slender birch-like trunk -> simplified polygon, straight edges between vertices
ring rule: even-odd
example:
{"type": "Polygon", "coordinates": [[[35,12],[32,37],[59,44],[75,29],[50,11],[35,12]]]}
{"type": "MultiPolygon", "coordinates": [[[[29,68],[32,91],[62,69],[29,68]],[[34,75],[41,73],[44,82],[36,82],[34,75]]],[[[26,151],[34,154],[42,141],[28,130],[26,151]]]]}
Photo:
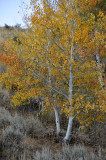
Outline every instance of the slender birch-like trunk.
{"type": "MultiPolygon", "coordinates": [[[[96,62],[99,69],[99,81],[102,87],[102,91],[103,90],[104,82],[102,80],[102,73],[100,63],[100,57],[99,53],[100,55],[100,50],[98,48],[98,50],[95,56],[96,56],[96,62]]],[[[97,46],[97,39],[95,37],[95,43],[97,46]]],[[[98,31],[99,31],[99,27],[98,29],[95,25],[95,29],[98,31]]]]}
{"type": "MultiPolygon", "coordinates": [[[[61,130],[60,127],[59,114],[57,108],[55,106],[54,111],[55,115],[56,129],[57,135],[59,135],[61,130]]],[[[50,65],[48,69],[49,75],[49,80],[50,90],[50,94],[52,93],[51,84],[51,70],[50,65]]],[[[53,95],[51,95],[51,96],[52,96],[53,95]]]]}
{"type": "Polygon", "coordinates": [[[57,135],[59,135],[61,130],[60,127],[59,114],[57,108],[54,108],[55,116],[56,123],[56,127],[57,135]]]}
{"type": "Polygon", "coordinates": [[[96,59],[99,70],[99,81],[102,87],[102,91],[103,90],[104,82],[103,84],[102,77],[101,68],[100,64],[100,60],[99,51],[96,55],[96,59]]]}
{"type": "MultiPolygon", "coordinates": [[[[60,127],[59,114],[57,108],[54,108],[55,116],[56,127],[57,131],[57,135],[59,135],[61,130],[60,127]]],[[[50,95],[52,92],[52,90],[51,87],[52,89],[51,82],[51,72],[50,61],[48,61],[49,67],[48,66],[49,78],[50,91],[50,95]]],[[[49,54],[49,32],[47,28],[47,50],[49,54]]],[[[52,96],[53,95],[51,95],[51,96],[52,96]]]]}
{"type": "MultiPolygon", "coordinates": [[[[73,40],[74,26],[72,32],[72,37],[71,50],[71,56],[70,54],[71,58],[70,71],[69,84],[69,97],[70,103],[72,100],[73,92],[72,94],[73,90],[73,75],[72,71],[73,65],[72,67],[73,53],[73,40]]],[[[65,143],[69,138],[70,136],[72,131],[73,117],[70,112],[69,118],[68,126],[67,129],[66,134],[63,140],[65,143]]],[[[70,111],[72,110],[72,105],[70,105],[70,111]]]]}
{"type": "MultiPolygon", "coordinates": [[[[57,135],[59,135],[61,130],[60,127],[59,114],[57,108],[55,107],[54,109],[55,115],[56,129],[57,135]]],[[[51,92],[52,94],[51,83],[51,70],[50,65],[48,69],[49,74],[49,78],[50,92],[51,96],[52,96],[51,92]]]]}

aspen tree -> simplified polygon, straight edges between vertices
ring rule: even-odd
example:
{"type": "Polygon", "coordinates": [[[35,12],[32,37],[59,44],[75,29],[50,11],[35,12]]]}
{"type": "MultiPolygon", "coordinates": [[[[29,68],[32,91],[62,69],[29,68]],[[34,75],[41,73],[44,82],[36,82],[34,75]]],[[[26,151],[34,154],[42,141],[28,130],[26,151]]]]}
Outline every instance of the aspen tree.
{"type": "Polygon", "coordinates": [[[94,59],[94,55],[98,56],[96,51],[100,49],[101,56],[104,52],[104,41],[105,37],[102,32],[101,35],[96,32],[95,26],[100,26],[104,29],[104,19],[105,15],[102,13],[99,14],[99,20],[95,23],[95,14],[88,12],[91,7],[96,5],[97,1],[95,0],[87,1],[81,0],[69,0],[71,1],[63,0],[54,1],[42,0],[40,2],[36,0],[31,0],[30,7],[32,9],[32,13],[26,20],[28,19],[30,28],[26,33],[19,33],[19,38],[22,44],[20,46],[12,41],[7,42],[9,45],[1,55],[0,57],[5,64],[9,66],[9,72],[2,75],[0,79],[2,84],[4,81],[8,88],[11,88],[11,84],[14,83],[18,86],[18,89],[13,96],[12,100],[15,105],[19,105],[32,97],[44,96],[45,102],[42,111],[48,110],[51,111],[55,111],[56,124],[57,130],[57,134],[61,133],[60,132],[59,114],[65,113],[65,114],[68,119],[68,124],[66,134],[62,141],[65,142],[69,139],[72,132],[73,120],[75,117],[78,118],[79,122],[87,126],[90,125],[94,121],[103,121],[103,117],[105,112],[104,97],[104,89],[101,90],[101,81],[102,71],[100,71],[100,61],[98,58],[98,64],[97,66],[94,59]],[[96,38],[97,40],[95,44],[96,38]],[[58,111],[60,111],[58,115],[58,111]]]}

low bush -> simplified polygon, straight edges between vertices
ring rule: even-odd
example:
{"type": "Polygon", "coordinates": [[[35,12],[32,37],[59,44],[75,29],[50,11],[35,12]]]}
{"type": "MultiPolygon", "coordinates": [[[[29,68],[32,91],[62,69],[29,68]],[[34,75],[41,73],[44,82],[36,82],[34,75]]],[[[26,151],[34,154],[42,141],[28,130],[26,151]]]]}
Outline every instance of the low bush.
{"type": "MultiPolygon", "coordinates": [[[[98,156],[94,154],[94,153],[87,150],[84,146],[76,145],[75,145],[72,147],[65,145],[64,147],[63,145],[62,152],[60,152],[56,155],[55,156],[55,160],[105,160],[105,155],[102,154],[101,149],[98,151],[98,156]]],[[[49,148],[45,148],[40,152],[37,151],[33,158],[35,160],[52,160],[53,158],[53,157],[49,148]]]]}
{"type": "Polygon", "coordinates": [[[18,158],[15,157],[19,157],[22,153],[23,154],[24,149],[22,145],[21,146],[21,142],[25,137],[25,135],[21,132],[19,131],[21,130],[15,129],[11,126],[7,127],[3,132],[3,147],[4,157],[8,158],[6,159],[11,159],[11,157],[14,157],[14,160],[18,158]]]}
{"type": "Polygon", "coordinates": [[[104,157],[98,153],[98,156],[97,156],[92,152],[88,152],[88,150],[83,146],[77,145],[79,146],[74,145],[73,147],[65,146],[63,148],[62,153],[60,153],[57,155],[56,156],[55,160],[105,160],[105,157],[104,157]]]}
{"type": "Polygon", "coordinates": [[[23,138],[27,137],[17,128],[16,129],[12,126],[8,126],[4,131],[3,129],[3,133],[4,141],[5,139],[7,144],[8,140],[10,144],[10,140],[12,143],[14,140],[16,144],[16,142],[19,143],[23,138]]]}
{"type": "Polygon", "coordinates": [[[0,76],[3,72],[4,74],[7,70],[7,66],[2,64],[1,66],[0,64],[0,76]]]}
{"type": "Polygon", "coordinates": [[[41,153],[37,151],[33,158],[33,160],[52,160],[52,156],[51,152],[49,148],[44,148],[41,153]]]}
{"type": "Polygon", "coordinates": [[[13,41],[17,42],[20,46],[21,42],[18,36],[14,36],[13,41]]]}
{"type": "Polygon", "coordinates": [[[41,122],[37,119],[33,119],[29,118],[25,119],[23,117],[16,114],[14,115],[16,116],[14,116],[12,121],[11,124],[15,129],[19,129],[22,133],[27,135],[32,134],[36,134],[41,132],[44,131],[44,128],[41,122]]]}
{"type": "Polygon", "coordinates": [[[8,126],[6,124],[10,125],[12,123],[13,119],[9,111],[4,108],[5,107],[0,107],[0,128],[4,128],[8,126]]]}
{"type": "Polygon", "coordinates": [[[5,124],[3,123],[8,123],[12,128],[14,130],[18,130],[25,135],[28,135],[32,133],[33,134],[37,134],[45,130],[42,124],[39,119],[26,118],[26,119],[23,117],[17,114],[14,114],[16,115],[12,117],[9,111],[2,107],[0,107],[0,126],[3,125],[5,124]]]}
{"type": "Polygon", "coordinates": [[[22,157],[24,155],[25,149],[22,143],[24,139],[25,138],[30,135],[33,134],[36,136],[37,133],[39,135],[40,132],[44,131],[44,127],[43,127],[41,122],[37,119],[27,118],[26,119],[23,117],[17,114],[16,113],[13,117],[11,114],[8,110],[2,107],[0,107],[0,123],[3,133],[2,131],[2,136],[0,140],[3,147],[2,148],[2,155],[8,159],[5,160],[11,159],[13,157],[14,160],[18,158],[20,160],[19,156],[20,157],[22,157]]]}

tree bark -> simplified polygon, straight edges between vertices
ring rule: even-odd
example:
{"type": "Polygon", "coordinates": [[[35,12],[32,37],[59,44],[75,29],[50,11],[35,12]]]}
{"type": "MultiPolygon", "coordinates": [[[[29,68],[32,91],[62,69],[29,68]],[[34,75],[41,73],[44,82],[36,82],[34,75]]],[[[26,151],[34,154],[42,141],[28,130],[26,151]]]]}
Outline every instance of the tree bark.
{"type": "MultiPolygon", "coordinates": [[[[73,56],[73,39],[74,27],[74,23],[73,26],[72,35],[71,50],[70,58],[71,58],[70,70],[69,85],[69,97],[70,103],[72,101],[73,91],[73,75],[72,71],[73,65],[72,66],[73,56]]],[[[70,136],[72,131],[73,117],[71,114],[72,108],[72,103],[70,106],[70,112],[68,125],[66,134],[63,140],[65,143],[69,138],[70,136]]]]}
{"type": "Polygon", "coordinates": [[[66,134],[63,140],[63,142],[67,142],[65,141],[69,140],[70,134],[71,136],[73,122],[73,117],[71,116],[69,116],[69,120],[66,134]]]}
{"type": "MultiPolygon", "coordinates": [[[[54,108],[55,116],[56,128],[57,130],[56,131],[58,136],[60,133],[60,125],[59,116],[57,108],[54,108]]],[[[48,60],[49,67],[48,68],[49,78],[50,92],[50,96],[52,96],[52,92],[51,79],[51,72],[50,61],[48,60]]],[[[49,43],[50,45],[49,40],[49,32],[47,28],[47,50],[49,53],[49,43]]]]}
{"type": "Polygon", "coordinates": [[[104,83],[103,83],[102,79],[102,75],[101,71],[102,73],[100,65],[100,60],[99,51],[96,55],[96,60],[99,70],[100,74],[99,72],[100,78],[99,76],[99,81],[102,87],[102,91],[103,89],[104,83]]]}
{"type": "Polygon", "coordinates": [[[57,108],[54,108],[55,116],[56,123],[57,135],[59,135],[61,130],[60,131],[60,127],[59,114],[57,108]]]}

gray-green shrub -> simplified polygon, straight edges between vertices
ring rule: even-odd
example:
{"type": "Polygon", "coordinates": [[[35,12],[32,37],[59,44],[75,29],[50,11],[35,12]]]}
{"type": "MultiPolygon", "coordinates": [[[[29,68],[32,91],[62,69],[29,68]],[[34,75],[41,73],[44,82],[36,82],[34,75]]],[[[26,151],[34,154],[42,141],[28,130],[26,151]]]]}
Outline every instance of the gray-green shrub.
{"type": "Polygon", "coordinates": [[[99,153],[97,157],[93,152],[88,152],[88,151],[84,146],[76,145],[78,146],[75,145],[72,147],[65,145],[67,146],[63,146],[63,148],[62,152],[57,155],[56,154],[55,160],[105,160],[105,157],[101,155],[100,157],[99,153]]]}
{"type": "Polygon", "coordinates": [[[44,149],[40,152],[37,151],[33,158],[33,160],[52,160],[52,156],[51,152],[49,148],[42,148],[44,149]]]}

